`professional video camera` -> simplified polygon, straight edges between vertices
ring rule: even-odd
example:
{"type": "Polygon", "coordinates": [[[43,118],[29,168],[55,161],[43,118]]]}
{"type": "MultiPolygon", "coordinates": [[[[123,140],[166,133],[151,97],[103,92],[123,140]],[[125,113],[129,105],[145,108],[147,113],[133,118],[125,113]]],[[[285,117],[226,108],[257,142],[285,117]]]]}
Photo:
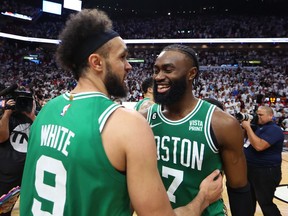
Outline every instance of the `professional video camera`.
{"type": "Polygon", "coordinates": [[[26,112],[30,113],[32,111],[33,105],[33,96],[31,92],[23,91],[17,91],[18,86],[17,84],[13,84],[13,85],[5,89],[0,92],[0,98],[3,97],[0,100],[0,108],[9,109],[15,110],[19,112],[26,112]],[[15,104],[14,106],[10,106],[7,104],[6,103],[9,99],[13,99],[15,100],[15,104]]]}

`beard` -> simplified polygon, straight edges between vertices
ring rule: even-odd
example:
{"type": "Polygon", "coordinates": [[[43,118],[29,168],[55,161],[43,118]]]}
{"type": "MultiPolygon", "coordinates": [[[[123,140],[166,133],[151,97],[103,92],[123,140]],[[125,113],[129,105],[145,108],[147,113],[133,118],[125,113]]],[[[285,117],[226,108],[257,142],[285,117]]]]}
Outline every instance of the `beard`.
{"type": "Polygon", "coordinates": [[[155,102],[162,105],[171,105],[179,101],[184,95],[187,87],[186,80],[186,76],[184,76],[173,82],[170,81],[170,88],[167,92],[163,93],[158,93],[157,89],[157,85],[155,81],[154,80],[153,90],[153,94],[155,102]]]}
{"type": "Polygon", "coordinates": [[[107,71],[106,75],[104,79],[104,83],[106,87],[107,91],[110,96],[119,97],[119,98],[126,97],[127,95],[128,90],[125,84],[123,84],[123,83],[117,74],[113,72],[111,68],[112,68],[110,63],[108,61],[107,63],[107,71]]]}

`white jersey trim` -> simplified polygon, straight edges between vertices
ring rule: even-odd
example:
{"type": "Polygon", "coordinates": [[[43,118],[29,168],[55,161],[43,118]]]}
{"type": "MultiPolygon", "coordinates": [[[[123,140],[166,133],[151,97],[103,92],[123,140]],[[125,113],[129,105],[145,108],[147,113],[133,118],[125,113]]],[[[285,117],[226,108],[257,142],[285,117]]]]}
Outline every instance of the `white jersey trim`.
{"type": "Polygon", "coordinates": [[[163,114],[161,111],[161,106],[162,105],[158,106],[157,112],[161,120],[167,124],[174,125],[178,125],[183,123],[187,121],[198,112],[201,107],[201,106],[203,103],[203,101],[202,100],[198,100],[198,101],[194,109],[187,115],[183,118],[179,120],[174,121],[172,120],[167,119],[163,114]]]}
{"type": "Polygon", "coordinates": [[[205,135],[209,146],[212,151],[212,152],[217,153],[219,153],[219,151],[217,147],[215,146],[211,136],[210,129],[211,125],[211,121],[213,113],[216,107],[215,105],[211,105],[208,111],[207,116],[205,120],[205,124],[204,133],[205,135]]]}
{"type": "Polygon", "coordinates": [[[100,133],[101,133],[107,120],[112,113],[118,108],[122,106],[121,105],[114,103],[116,104],[113,104],[106,109],[105,112],[102,113],[98,120],[100,127],[99,126],[100,133]]]}

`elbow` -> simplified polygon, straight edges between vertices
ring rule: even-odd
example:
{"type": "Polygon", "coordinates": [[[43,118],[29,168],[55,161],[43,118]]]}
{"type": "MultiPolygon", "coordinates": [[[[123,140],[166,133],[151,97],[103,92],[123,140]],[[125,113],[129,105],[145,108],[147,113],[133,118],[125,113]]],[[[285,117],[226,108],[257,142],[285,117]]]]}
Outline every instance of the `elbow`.
{"type": "Polygon", "coordinates": [[[254,146],[254,149],[258,152],[263,151],[265,149],[261,146],[256,146],[258,145],[254,146]]]}
{"type": "Polygon", "coordinates": [[[264,150],[270,147],[270,144],[264,140],[259,138],[259,140],[255,140],[253,143],[255,144],[252,144],[255,150],[259,152],[264,150]]]}
{"type": "Polygon", "coordinates": [[[262,151],[262,149],[260,148],[256,148],[254,149],[258,152],[262,151]]]}

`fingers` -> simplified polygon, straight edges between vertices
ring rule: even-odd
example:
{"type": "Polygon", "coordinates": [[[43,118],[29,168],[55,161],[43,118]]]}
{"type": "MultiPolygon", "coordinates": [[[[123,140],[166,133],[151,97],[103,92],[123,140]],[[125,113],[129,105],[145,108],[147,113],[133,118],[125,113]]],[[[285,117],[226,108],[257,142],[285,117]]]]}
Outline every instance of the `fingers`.
{"type": "Polygon", "coordinates": [[[12,210],[14,205],[8,204],[10,205],[6,204],[2,206],[1,209],[1,213],[6,213],[12,210]]]}
{"type": "Polygon", "coordinates": [[[16,103],[14,99],[9,99],[6,103],[6,104],[11,105],[15,105],[15,103],[16,103]]]}
{"type": "Polygon", "coordinates": [[[15,186],[17,187],[13,187],[8,193],[19,187],[20,186],[15,186]]]}
{"type": "Polygon", "coordinates": [[[218,170],[214,170],[208,177],[210,177],[211,175],[211,177],[214,181],[218,179],[219,177],[220,175],[221,177],[221,173],[220,170],[216,169],[218,170]]]}
{"type": "Polygon", "coordinates": [[[7,112],[11,114],[13,111],[16,104],[15,100],[13,99],[8,99],[10,100],[6,101],[5,106],[5,112],[7,112]]]}
{"type": "Polygon", "coordinates": [[[220,171],[221,170],[215,170],[208,176],[211,180],[210,185],[210,189],[209,202],[210,204],[218,200],[222,197],[223,187],[223,177],[220,171]]]}
{"type": "Polygon", "coordinates": [[[211,174],[206,177],[206,179],[210,181],[211,180],[215,180],[219,178],[220,175],[221,177],[221,173],[219,169],[215,170],[211,173],[211,174]]]}
{"type": "Polygon", "coordinates": [[[0,210],[1,208],[0,213],[1,211],[0,215],[2,213],[6,213],[12,210],[14,206],[18,199],[18,196],[17,196],[13,197],[13,198],[2,205],[1,204],[0,210]]]}
{"type": "Polygon", "coordinates": [[[15,196],[7,202],[11,203],[9,204],[15,204],[18,199],[18,196],[15,196]]]}
{"type": "Polygon", "coordinates": [[[21,187],[18,186],[13,188],[6,194],[3,194],[1,197],[1,198],[7,196],[7,198],[2,204],[0,207],[0,212],[5,213],[11,211],[13,207],[17,201],[19,196],[19,194],[18,190],[16,194],[11,194],[9,197],[9,193],[14,192],[12,191],[21,187]]]}

